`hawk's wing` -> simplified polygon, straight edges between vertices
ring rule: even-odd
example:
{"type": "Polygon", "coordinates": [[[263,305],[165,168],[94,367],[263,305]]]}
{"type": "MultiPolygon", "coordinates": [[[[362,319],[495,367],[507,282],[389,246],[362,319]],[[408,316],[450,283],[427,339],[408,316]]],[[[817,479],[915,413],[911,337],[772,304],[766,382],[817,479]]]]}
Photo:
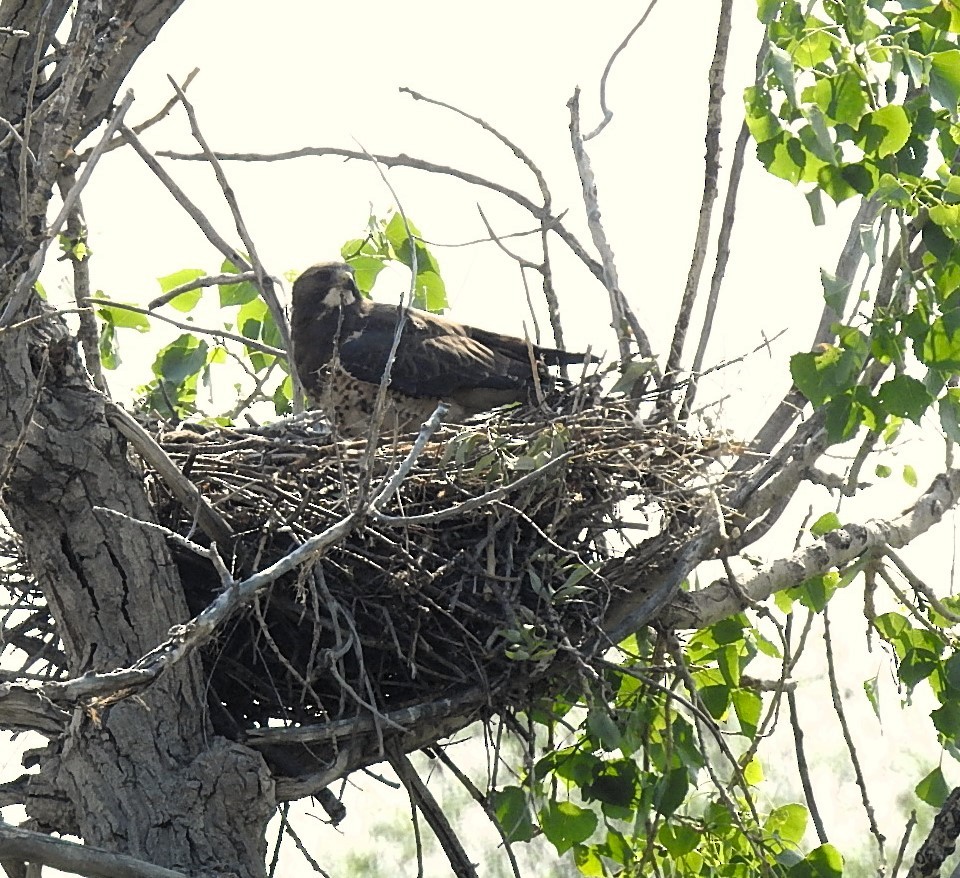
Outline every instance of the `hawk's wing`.
{"type": "MultiPolygon", "coordinates": [[[[480,388],[506,391],[515,389],[519,400],[532,382],[530,365],[505,356],[466,336],[449,332],[445,324],[438,321],[425,321],[421,315],[411,315],[404,328],[391,373],[391,388],[405,394],[418,397],[445,398],[460,391],[480,388]]],[[[351,334],[341,342],[339,354],[341,367],[358,379],[372,383],[380,383],[395,333],[395,309],[390,309],[394,319],[368,319],[359,331],[351,334]]]]}

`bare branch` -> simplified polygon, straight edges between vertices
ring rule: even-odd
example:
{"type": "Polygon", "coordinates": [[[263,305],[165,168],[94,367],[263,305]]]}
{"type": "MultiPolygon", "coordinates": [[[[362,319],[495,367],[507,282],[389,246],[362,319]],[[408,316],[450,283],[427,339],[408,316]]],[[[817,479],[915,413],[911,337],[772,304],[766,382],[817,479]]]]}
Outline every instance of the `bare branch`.
{"type": "MultiPolygon", "coordinates": [[[[386,168],[405,167],[442,175],[447,175],[498,193],[519,205],[540,221],[544,222],[564,241],[596,278],[603,280],[602,265],[588,254],[583,245],[563,224],[559,216],[555,216],[520,193],[493,181],[453,167],[434,163],[402,154],[391,156],[333,147],[305,147],[298,149],[275,153],[237,153],[215,152],[220,161],[265,162],[282,161],[311,156],[338,156],[343,158],[369,161],[374,160],[386,168]]],[[[204,154],[192,154],[173,151],[158,151],[157,155],[175,160],[200,161],[205,159],[204,154]]]]}
{"type": "Polygon", "coordinates": [[[698,290],[703,267],[705,263],[713,212],[713,206],[718,194],[718,180],[720,169],[720,139],[722,116],[723,83],[732,22],[732,0],[722,0],[715,49],[708,77],[709,91],[707,114],[704,184],[693,251],[684,290],[665,369],[666,381],[671,384],[680,367],[684,344],[698,290]]]}
{"type": "Polygon", "coordinates": [[[0,860],[8,860],[38,863],[71,873],[96,878],[188,878],[184,873],[151,864],[127,855],[115,853],[104,849],[80,844],[0,823],[0,860]]]}
{"type": "Polygon", "coordinates": [[[112,135],[122,124],[122,119],[134,101],[133,91],[128,91],[124,99],[117,108],[101,139],[93,151],[78,178],[65,197],[60,211],[48,227],[45,233],[43,242],[32,258],[27,269],[19,279],[8,300],[0,320],[0,327],[8,326],[12,323],[40,275],[50,242],[56,237],[73,210],[80,194],[87,184],[112,135]]]}
{"type": "MultiPolygon", "coordinates": [[[[612,325],[617,337],[621,360],[624,364],[631,359],[630,343],[628,332],[632,332],[641,356],[653,362],[653,352],[648,339],[620,289],[614,257],[601,222],[595,179],[579,128],[579,88],[567,104],[570,111],[570,130],[572,147],[581,182],[588,224],[595,245],[601,256],[602,271],[600,278],[608,292],[613,320],[612,325]]],[[[651,372],[658,384],[662,381],[659,369],[654,363],[651,372]]]]}
{"type": "MultiPolygon", "coordinates": [[[[867,524],[851,524],[827,534],[789,556],[763,565],[749,578],[741,579],[740,585],[751,601],[763,601],[776,592],[795,585],[814,575],[821,575],[835,568],[841,568],[869,552],[901,549],[941,520],[947,511],[960,502],[960,470],[953,469],[939,475],[912,507],[896,519],[871,521],[867,524]]],[[[743,599],[726,586],[725,581],[718,581],[697,592],[687,594],[683,602],[668,609],[659,619],[667,626],[673,628],[702,628],[745,609],[743,599]]]]}
{"type": "Polygon", "coordinates": [[[138,313],[152,317],[179,328],[192,332],[224,338],[239,342],[251,349],[286,359],[287,352],[259,341],[222,329],[200,327],[191,323],[182,322],[151,310],[130,304],[99,298],[89,298],[85,300],[92,306],[102,305],[138,313]]]}
{"type": "Polygon", "coordinates": [[[245,281],[256,280],[256,274],[253,270],[232,274],[223,274],[212,276],[204,276],[181,284],[149,302],[147,308],[151,311],[168,303],[181,294],[197,289],[216,285],[235,284],[245,281]]]}
{"type": "Polygon", "coordinates": [[[599,98],[601,109],[603,113],[603,119],[594,130],[582,137],[585,143],[601,133],[613,118],[613,113],[608,107],[606,100],[606,91],[607,81],[614,63],[619,55],[627,46],[635,34],[644,24],[659,0],[651,0],[640,19],[631,29],[613,52],[607,62],[601,76],[599,90],[599,98]]]}
{"type": "Polygon", "coordinates": [[[211,506],[192,482],[187,478],[153,438],[130,414],[112,402],[107,402],[106,417],[131,443],[139,454],[160,476],[185,509],[194,510],[198,526],[218,545],[229,546],[234,535],[232,529],[220,513],[211,506]]]}
{"type": "MultiPolygon", "coordinates": [[[[243,219],[235,193],[227,178],[219,161],[201,132],[194,108],[174,79],[168,76],[168,80],[174,88],[187,114],[192,134],[202,149],[215,175],[232,214],[236,229],[252,263],[260,292],[272,315],[285,349],[292,351],[290,328],[286,313],[277,295],[271,275],[267,273],[260,259],[256,247],[243,219]]],[[[291,369],[290,374],[293,386],[293,404],[294,414],[304,410],[304,392],[296,369],[291,369]]]]}

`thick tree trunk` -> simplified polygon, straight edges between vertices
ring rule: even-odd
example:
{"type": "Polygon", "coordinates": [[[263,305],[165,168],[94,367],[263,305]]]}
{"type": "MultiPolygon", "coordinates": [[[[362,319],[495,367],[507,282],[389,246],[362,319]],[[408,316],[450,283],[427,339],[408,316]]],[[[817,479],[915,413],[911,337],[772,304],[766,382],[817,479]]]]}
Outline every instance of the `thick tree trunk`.
{"type": "MultiPolygon", "coordinates": [[[[138,523],[152,518],[139,476],[116,432],[106,423],[103,398],[93,389],[79,356],[77,345],[60,318],[48,313],[37,322],[0,331],[0,488],[4,512],[21,537],[31,568],[51,608],[72,672],[101,671],[127,665],[167,637],[168,628],[189,618],[178,577],[162,535],[138,523]],[[123,514],[124,519],[98,512],[98,506],[123,514]]],[[[56,831],[78,833],[87,842],[191,873],[255,876],[264,874],[265,827],[274,809],[274,782],[258,753],[212,735],[205,713],[204,685],[198,660],[181,662],[140,697],[98,710],[94,704],[78,707],[59,745],[51,748],[36,785],[43,798],[26,804],[42,824],[56,831]]],[[[39,244],[59,153],[101,121],[125,73],[181,1],[81,3],[77,9],[73,35],[55,69],[62,78],[47,89],[45,111],[36,99],[30,139],[37,162],[22,163],[16,139],[7,136],[0,168],[0,310],[39,244]],[[112,36],[123,37],[112,50],[101,43],[112,36]]],[[[30,31],[30,38],[0,38],[0,73],[7,82],[3,116],[20,129],[30,101],[32,62],[60,22],[70,4],[2,0],[0,25],[30,31]]],[[[16,320],[41,311],[35,298],[16,320]]]]}

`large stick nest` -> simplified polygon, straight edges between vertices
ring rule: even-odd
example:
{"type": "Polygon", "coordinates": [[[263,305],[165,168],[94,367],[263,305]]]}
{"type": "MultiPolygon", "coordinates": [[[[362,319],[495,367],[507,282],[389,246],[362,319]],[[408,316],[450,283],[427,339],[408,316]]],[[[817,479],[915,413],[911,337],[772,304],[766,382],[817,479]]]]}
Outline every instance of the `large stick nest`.
{"type": "MultiPolygon", "coordinates": [[[[608,604],[618,598],[601,575],[604,562],[627,546],[655,536],[686,533],[707,459],[702,445],[677,430],[640,425],[625,402],[606,400],[584,403],[584,393],[569,391],[550,400],[551,411],[509,410],[468,426],[442,428],[433,437],[380,516],[371,516],[313,563],[275,581],[251,606],[237,613],[204,655],[214,725],[228,733],[281,721],[313,722],[353,717],[367,709],[385,712],[483,687],[492,707],[524,702],[535,684],[552,675],[558,657],[603,641],[601,623],[608,604]],[[503,493],[477,505],[466,502],[500,488],[503,493]]],[[[334,443],[315,414],[256,429],[158,431],[160,445],[233,529],[237,537],[225,560],[236,580],[263,569],[356,509],[359,498],[372,496],[410,450],[410,441],[382,441],[371,457],[362,441],[334,443]]],[[[222,588],[211,563],[178,544],[173,546],[190,609],[197,614],[222,588]]],[[[201,542],[193,509],[184,508],[158,474],[144,465],[145,480],[160,524],[201,542]]],[[[56,675],[55,646],[48,643],[46,663],[56,675]]],[[[42,610],[34,609],[32,626],[40,625],[42,610]]]]}

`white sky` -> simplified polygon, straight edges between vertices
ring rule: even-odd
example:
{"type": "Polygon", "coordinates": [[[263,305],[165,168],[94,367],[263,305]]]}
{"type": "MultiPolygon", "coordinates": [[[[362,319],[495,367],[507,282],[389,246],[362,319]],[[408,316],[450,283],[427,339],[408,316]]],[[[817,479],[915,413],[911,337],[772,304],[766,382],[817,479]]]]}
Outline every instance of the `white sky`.
{"type": "MultiPolygon", "coordinates": [[[[397,93],[404,85],[480,116],[519,144],[541,167],[552,186],[555,208],[584,244],[589,242],[569,140],[566,101],[580,84],[585,131],[600,119],[595,97],[600,74],[611,51],[641,14],[643,5],[601,0],[592,3],[488,1],[479,7],[445,2],[347,4],[238,0],[226,6],[193,1],[179,11],[135,69],[129,83],[138,97],[127,122],[150,117],[171,95],[166,73],[181,81],[195,65],[202,71],[188,92],[210,145],[224,151],[277,151],[306,146],[364,147],[372,152],[407,154],[475,172],[537,197],[535,181],[501,145],[467,121],[397,93]]],[[[689,261],[701,191],[706,77],[713,49],[716,4],[660,4],[617,63],[609,82],[608,102],[616,117],[605,133],[589,144],[605,227],[615,252],[622,285],[659,353],[669,342],[689,261]]],[[[850,211],[827,211],[834,224],[814,230],[802,194],[760,169],[750,146],[728,275],[707,365],[742,354],[786,328],[770,359],[764,353],[717,376],[706,392],[732,396],[724,405],[724,426],[746,437],[788,386],[787,356],[808,346],[822,307],[818,270],[834,266],[850,211]]],[[[361,235],[371,205],[382,216],[393,202],[372,165],[313,158],[280,164],[225,165],[261,257],[274,275],[337,256],[343,240],[361,235]]],[[[159,293],[155,278],[189,266],[216,272],[222,259],[135,155],[125,150],[106,155],[83,199],[91,237],[93,282],[110,297],[144,304],[159,293]]],[[[490,192],[405,168],[388,174],[408,214],[430,242],[453,243],[483,237],[478,200],[500,234],[534,227],[530,217],[490,192]]],[[[456,319],[518,334],[527,316],[517,270],[493,244],[463,249],[436,248],[456,319]]],[[[556,278],[570,349],[614,350],[605,295],[593,278],[555,242],[556,278]]],[[[728,71],[723,176],[739,126],[742,88],[751,82],[761,31],[750,3],[738,3],[728,71]]],[[[205,165],[165,161],[165,165],[226,238],[240,245],[211,172],[205,165]]],[[[143,137],[149,148],[196,151],[180,109],[143,137]]],[[[108,376],[116,390],[148,380],[149,358],[138,365],[137,348],[152,356],[152,338],[127,334],[121,339],[134,376],[108,376]]],[[[363,843],[367,805],[354,799],[345,831],[363,843]]],[[[882,746],[868,730],[868,752],[887,765],[900,748],[882,746]]],[[[855,795],[820,787],[839,808],[854,808],[855,795]]],[[[404,285],[400,278],[377,288],[378,297],[397,296],[404,285]]],[[[56,262],[43,279],[55,289],[65,264],[56,262]]],[[[863,815],[855,812],[850,837],[862,836],[863,815]]],[[[706,291],[713,265],[708,261],[701,288],[706,291]]],[[[858,632],[864,624],[852,608],[858,632]]],[[[331,833],[322,846],[338,844],[331,833]]]]}

